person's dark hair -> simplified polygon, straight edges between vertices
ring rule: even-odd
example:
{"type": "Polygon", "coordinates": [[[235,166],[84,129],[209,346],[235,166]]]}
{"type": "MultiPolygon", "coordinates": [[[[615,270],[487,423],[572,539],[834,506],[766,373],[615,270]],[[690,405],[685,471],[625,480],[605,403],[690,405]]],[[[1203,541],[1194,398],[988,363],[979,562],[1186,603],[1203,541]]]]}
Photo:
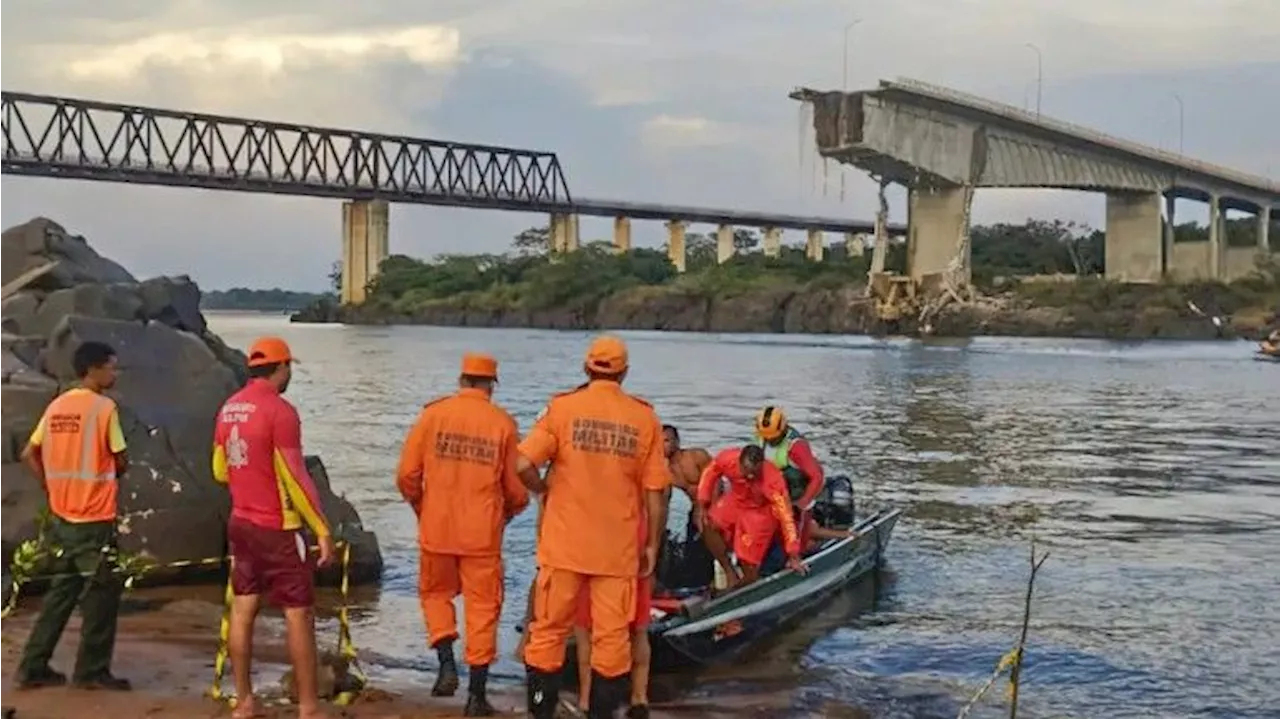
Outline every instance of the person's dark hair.
{"type": "Polygon", "coordinates": [[[251,378],[267,378],[274,374],[281,363],[270,363],[261,365],[248,367],[248,376],[251,378]]]}
{"type": "Polygon", "coordinates": [[[473,375],[462,374],[460,377],[460,383],[464,386],[474,388],[490,386],[496,382],[496,378],[473,375]]]}
{"type": "Polygon", "coordinates": [[[608,381],[621,382],[621,373],[605,373],[589,369],[587,371],[587,375],[590,381],[608,381]]]}
{"type": "Polygon", "coordinates": [[[680,437],[678,429],[674,425],[668,424],[663,424],[662,427],[663,432],[670,432],[674,438],[678,441],[680,437]]]}
{"type": "Polygon", "coordinates": [[[78,346],[74,352],[72,360],[74,370],[78,378],[84,378],[92,370],[106,365],[116,354],[115,350],[109,345],[101,342],[93,341],[86,341],[78,346]]]}
{"type": "Polygon", "coordinates": [[[742,448],[740,456],[740,463],[758,464],[764,461],[764,453],[762,448],[755,444],[748,444],[742,448]]]}

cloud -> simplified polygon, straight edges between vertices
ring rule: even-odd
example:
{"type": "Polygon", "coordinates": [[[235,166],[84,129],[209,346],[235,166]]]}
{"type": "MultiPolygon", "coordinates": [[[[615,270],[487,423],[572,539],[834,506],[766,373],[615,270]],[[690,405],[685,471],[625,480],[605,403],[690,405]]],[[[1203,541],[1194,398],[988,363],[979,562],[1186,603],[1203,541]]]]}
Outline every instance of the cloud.
{"type": "Polygon", "coordinates": [[[144,72],[149,65],[173,65],[205,75],[236,72],[240,67],[269,77],[278,76],[292,65],[360,64],[380,56],[402,56],[410,62],[425,66],[448,64],[459,60],[460,36],[455,28],[426,25],[401,29],[341,34],[230,35],[208,37],[198,33],[163,33],[147,36],[131,42],[100,48],[90,46],[80,55],[71,57],[66,64],[66,73],[77,80],[117,82],[126,81],[144,72]]]}
{"type": "MultiPolygon", "coordinates": [[[[1043,58],[1043,112],[1156,146],[1176,147],[1179,123],[1173,92],[1185,102],[1183,144],[1190,155],[1253,172],[1280,176],[1274,119],[1280,115],[1280,3],[1275,0],[1166,0],[1155,10],[1147,0],[917,0],[870,5],[828,0],[782,3],[775,0],[449,0],[354,3],[347,0],[220,0],[214,4],[181,0],[7,0],[0,32],[4,88],[279,120],[556,151],[575,196],[868,218],[875,210],[875,186],[860,173],[813,160],[812,137],[787,92],[796,85],[839,86],[845,23],[862,17],[849,34],[849,85],[867,87],[881,77],[912,76],[1020,105],[1033,99],[1038,47],[1043,58]]],[[[340,208],[332,201],[5,177],[2,182],[6,225],[39,213],[63,220],[141,273],[189,272],[210,287],[240,284],[319,287],[339,248],[340,208]]],[[[538,215],[400,206],[392,210],[392,251],[414,254],[502,249],[521,228],[546,221],[538,215]]],[[[974,210],[977,221],[1057,216],[1101,225],[1102,199],[1091,194],[983,191],[974,210]]],[[[635,223],[636,244],[659,244],[666,238],[659,223],[635,223]]],[[[583,219],[583,239],[608,236],[609,222],[583,219]]],[[[905,198],[894,190],[890,207],[896,222],[905,218],[905,198]]]]}
{"type": "Polygon", "coordinates": [[[663,113],[655,116],[645,121],[641,130],[641,138],[647,147],[657,150],[670,150],[733,144],[740,138],[741,131],[729,124],[698,116],[678,116],[663,113]]]}

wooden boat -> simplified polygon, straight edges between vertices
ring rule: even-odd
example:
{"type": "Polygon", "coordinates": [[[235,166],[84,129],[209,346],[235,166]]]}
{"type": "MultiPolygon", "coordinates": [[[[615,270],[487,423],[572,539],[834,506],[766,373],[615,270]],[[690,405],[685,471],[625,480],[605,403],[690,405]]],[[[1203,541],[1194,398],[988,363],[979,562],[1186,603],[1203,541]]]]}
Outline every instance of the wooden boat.
{"type": "MultiPolygon", "coordinates": [[[[894,527],[902,510],[891,509],[878,512],[854,524],[857,537],[828,540],[803,558],[809,572],[803,575],[787,569],[712,599],[709,586],[689,587],[663,591],[654,598],[649,632],[652,650],[651,672],[658,674],[731,661],[785,629],[803,614],[811,612],[853,583],[880,567],[894,527]]],[[[576,685],[576,654],[571,643],[565,668],[567,687],[576,685]]]]}

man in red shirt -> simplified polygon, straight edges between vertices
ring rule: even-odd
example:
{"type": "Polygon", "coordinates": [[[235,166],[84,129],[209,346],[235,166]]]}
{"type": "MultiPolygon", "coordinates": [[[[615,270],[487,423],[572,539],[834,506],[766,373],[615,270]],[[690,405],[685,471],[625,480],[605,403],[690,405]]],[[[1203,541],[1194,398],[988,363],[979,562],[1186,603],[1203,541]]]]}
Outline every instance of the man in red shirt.
{"type": "Polygon", "coordinates": [[[731,589],[759,579],[760,566],[776,533],[781,533],[788,558],[787,567],[800,573],[808,572],[800,557],[801,545],[783,477],[777,468],[765,461],[763,450],[758,445],[722,450],[702,472],[697,489],[697,521],[706,545],[723,569],[731,589]],[[722,478],[729,479],[729,489],[713,504],[714,491],[722,478]],[[728,556],[730,546],[742,569],[741,574],[735,569],[728,556]]]}
{"type": "Polygon", "coordinates": [[[300,420],[296,409],[281,396],[289,384],[294,357],[284,340],[270,336],[254,342],[248,356],[249,383],[226,401],[218,414],[214,439],[213,476],[229,486],[232,506],[227,534],[232,561],[232,603],[229,649],[237,695],[234,719],[252,718],[257,710],[251,681],[252,639],[261,596],[282,609],[286,620],[288,645],[296,682],[300,719],[324,717],[317,698],[317,655],[314,627],[314,578],[301,528],[304,521],[319,541],[319,566],[330,564],[336,552],[315,485],[305,466],[301,444],[300,420]]]}

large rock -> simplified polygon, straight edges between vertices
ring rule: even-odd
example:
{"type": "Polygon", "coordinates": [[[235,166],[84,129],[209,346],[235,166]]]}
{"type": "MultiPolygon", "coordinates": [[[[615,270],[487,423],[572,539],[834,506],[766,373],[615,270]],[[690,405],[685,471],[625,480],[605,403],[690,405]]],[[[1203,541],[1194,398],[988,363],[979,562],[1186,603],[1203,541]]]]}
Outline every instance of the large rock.
{"type": "Polygon", "coordinates": [[[83,237],[70,235],[58,224],[46,218],[40,217],[4,231],[0,251],[1,265],[0,274],[6,284],[23,273],[51,261],[56,262],[56,267],[34,284],[43,289],[60,289],[88,283],[137,283],[136,279],[120,265],[94,251],[83,237]]]}
{"type": "MultiPolygon", "coordinates": [[[[315,482],[321,496],[324,511],[334,533],[351,544],[352,556],[350,580],[357,583],[375,581],[380,577],[383,563],[377,539],[371,531],[365,530],[358,514],[346,498],[334,494],[326,469],[318,456],[306,456],[306,465],[309,473],[315,482]]],[[[333,582],[341,578],[336,567],[321,578],[333,582]]]]}
{"type": "MultiPolygon", "coordinates": [[[[45,503],[43,492],[17,458],[50,399],[76,381],[71,359],[76,347],[86,340],[104,341],[116,349],[121,373],[111,394],[118,402],[131,465],[120,481],[121,543],[125,550],[145,553],[161,564],[198,563],[193,568],[161,570],[148,576],[153,582],[216,570],[226,550],[225,526],[229,510],[229,493],[211,478],[211,442],[215,416],[222,402],[246,381],[245,356],[209,331],[199,308],[200,291],[188,277],[156,278],[139,282],[123,268],[93,251],[81,237],[70,236],[56,223],[40,218],[3,233],[3,271],[5,283],[52,260],[57,266],[4,300],[3,385],[3,466],[3,548],[6,558],[19,543],[35,535],[35,519],[45,503]]],[[[353,507],[333,492],[319,458],[309,458],[328,517],[353,547],[352,581],[375,581],[381,574],[382,560],[376,537],[364,529],[353,507]]]]}

